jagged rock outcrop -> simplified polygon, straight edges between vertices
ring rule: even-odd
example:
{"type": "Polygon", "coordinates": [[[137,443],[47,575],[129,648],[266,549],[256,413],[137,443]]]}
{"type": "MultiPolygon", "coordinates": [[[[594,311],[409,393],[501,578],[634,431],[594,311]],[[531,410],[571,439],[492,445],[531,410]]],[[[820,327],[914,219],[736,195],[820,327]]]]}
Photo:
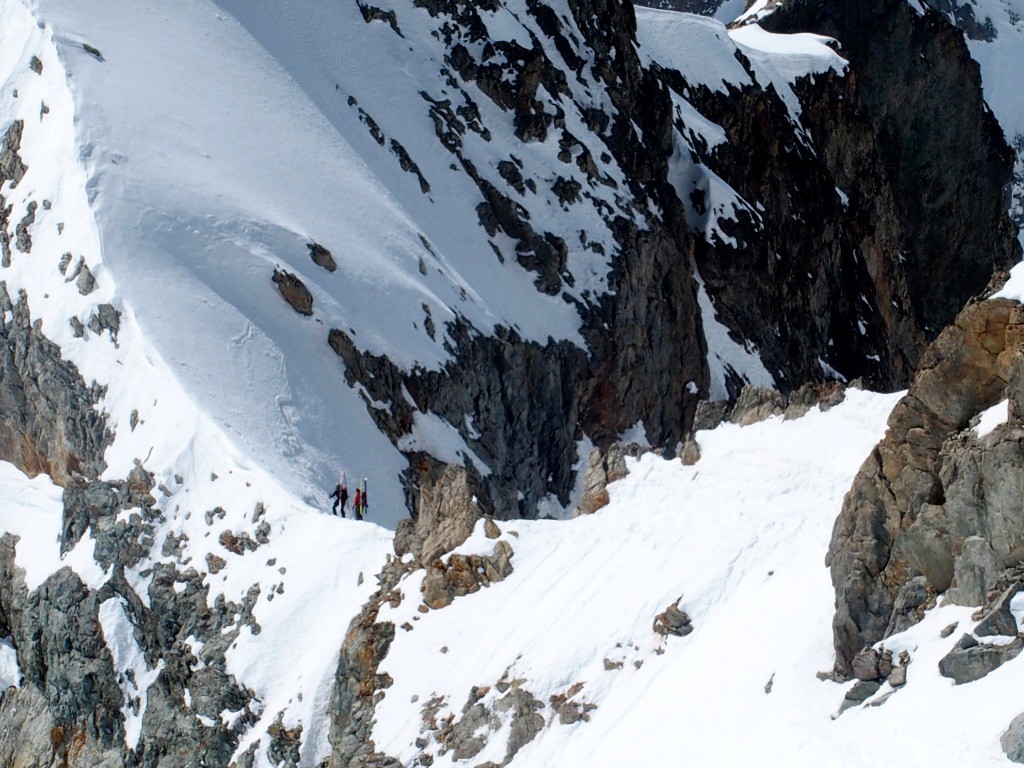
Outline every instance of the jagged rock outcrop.
{"type": "MultiPolygon", "coordinates": [[[[492,768],[499,768],[510,763],[519,750],[535,738],[545,728],[545,719],[541,712],[546,705],[523,686],[523,681],[518,679],[509,681],[504,676],[493,687],[501,696],[483,701],[492,690],[492,686],[473,687],[458,719],[450,717],[439,721],[436,716],[443,700],[433,699],[423,707],[423,751],[419,764],[428,765],[432,762],[434,749],[439,756],[452,751],[455,760],[469,760],[478,754],[487,744],[487,739],[500,730],[508,721],[508,738],[505,756],[501,763],[483,763],[492,768]]],[[[564,698],[552,707],[557,711],[561,707],[569,714],[588,705],[569,701],[564,698]]]]}
{"type": "Polygon", "coordinates": [[[393,681],[387,674],[378,673],[378,667],[385,657],[396,632],[393,622],[377,622],[377,616],[384,602],[400,600],[399,596],[391,591],[395,584],[382,572],[378,589],[351,623],[343,644],[331,696],[330,711],[331,719],[329,737],[333,750],[327,764],[328,768],[397,768],[401,765],[398,761],[377,752],[372,737],[374,708],[393,681]]]}
{"type": "Polygon", "coordinates": [[[1012,660],[1024,650],[1024,638],[1016,638],[1008,644],[995,644],[981,643],[971,635],[965,634],[953,649],[939,661],[939,670],[942,675],[952,679],[955,684],[964,684],[980,679],[1008,661],[1012,660]]]}
{"type": "Polygon", "coordinates": [[[590,514],[607,505],[611,499],[606,486],[625,477],[628,473],[626,462],[627,455],[636,458],[647,450],[636,444],[625,445],[614,443],[605,451],[594,447],[589,457],[589,466],[583,476],[583,490],[578,508],[573,511],[574,516],[590,514]]]}
{"type": "MultiPolygon", "coordinates": [[[[242,606],[219,598],[211,604],[202,576],[190,567],[182,573],[166,563],[156,563],[145,603],[124,578],[124,569],[135,564],[153,543],[145,543],[153,528],[144,521],[159,514],[150,510],[152,499],[124,522],[116,519],[121,508],[131,509],[132,478],[120,485],[95,481],[87,489],[69,488],[65,495],[65,520],[82,520],[74,507],[97,495],[107,499],[94,508],[90,533],[96,537],[96,555],[113,574],[99,589],[89,589],[69,567],[60,570],[31,592],[25,585],[23,571],[15,565],[13,536],[0,538],[0,610],[11,632],[23,678],[23,687],[12,699],[43,710],[50,724],[47,749],[64,765],[83,767],[97,765],[125,767],[141,759],[154,766],[164,759],[179,764],[197,759],[209,765],[227,765],[241,733],[255,722],[255,714],[248,709],[253,694],[239,687],[225,669],[225,653],[244,627],[258,634],[251,612],[260,588],[251,590],[242,606]],[[138,690],[137,670],[116,668],[99,615],[112,600],[114,611],[122,611],[150,668],[161,668],[148,690],[138,690]],[[138,744],[126,745],[123,709],[126,697],[142,720],[138,744]],[[220,718],[224,710],[240,715],[229,728],[220,718]],[[138,694],[146,697],[145,713],[138,710],[138,694]]],[[[13,704],[6,721],[0,707],[0,728],[15,728],[24,712],[13,704]]],[[[72,537],[83,535],[77,525],[65,529],[72,537]]],[[[75,539],[64,539],[63,548],[70,549],[75,539]]]]}
{"type": "Polygon", "coordinates": [[[485,492],[478,478],[464,466],[449,464],[444,467],[436,481],[420,490],[415,518],[401,521],[396,528],[394,544],[396,555],[402,557],[409,553],[414,554],[418,563],[426,566],[442,555],[453,550],[468,538],[477,522],[483,515],[482,505],[485,492]]]}
{"type": "MultiPolygon", "coordinates": [[[[15,558],[17,538],[7,533],[0,540],[0,622],[14,646],[22,676],[22,687],[5,692],[0,700],[0,733],[18,734],[0,744],[3,764],[20,765],[119,768],[129,765],[183,764],[196,761],[210,765],[227,765],[242,732],[255,722],[252,693],[241,688],[225,670],[225,653],[243,629],[260,632],[251,615],[260,587],[250,590],[242,604],[209,599],[209,587],[195,568],[155,562],[145,599],[136,593],[124,573],[154,551],[154,529],[163,519],[153,497],[154,479],[139,463],[122,481],[96,479],[106,466],[103,456],[113,437],[97,404],[103,392],[86,385],[78,371],[32,320],[25,296],[13,303],[0,282],[0,457],[32,475],[44,472],[65,486],[59,546],[62,553],[70,552],[85,537],[92,538],[92,556],[109,575],[99,587],[89,586],[67,566],[30,591],[15,558]],[[136,669],[117,668],[100,615],[121,612],[150,670],[160,669],[146,691],[136,669]],[[141,719],[138,742],[126,743],[126,710],[141,719]],[[224,711],[238,714],[229,727],[220,718],[224,711]]],[[[166,556],[176,552],[164,545],[166,556]]]]}
{"type": "Polygon", "coordinates": [[[1024,312],[1017,302],[998,299],[970,303],[926,352],[912,387],[890,416],[888,433],[859,471],[836,522],[827,558],[836,592],[835,639],[837,672],[851,674],[853,657],[862,649],[913,623],[937,594],[950,589],[950,598],[973,605],[997,584],[992,577],[1019,564],[1024,526],[1019,504],[1024,486],[1024,426],[1020,421],[1022,346],[1024,339],[1024,312]],[[981,438],[970,425],[977,414],[1007,398],[1010,421],[981,438]],[[955,578],[964,578],[963,592],[955,578]]]}
{"type": "Polygon", "coordinates": [[[33,323],[26,298],[23,294],[14,301],[8,294],[6,283],[0,282],[0,416],[0,458],[10,462],[30,476],[46,472],[59,484],[67,483],[73,475],[97,476],[105,467],[102,454],[112,438],[96,405],[102,396],[102,390],[87,385],[74,367],[63,359],[59,348],[47,339],[33,323]]]}
{"type": "Polygon", "coordinates": [[[430,609],[439,609],[451,604],[455,598],[471,594],[502,580],[512,573],[511,559],[514,554],[510,545],[505,540],[499,540],[495,545],[491,555],[468,555],[452,554],[443,560],[439,559],[435,560],[429,565],[421,587],[424,604],[430,609]]]}

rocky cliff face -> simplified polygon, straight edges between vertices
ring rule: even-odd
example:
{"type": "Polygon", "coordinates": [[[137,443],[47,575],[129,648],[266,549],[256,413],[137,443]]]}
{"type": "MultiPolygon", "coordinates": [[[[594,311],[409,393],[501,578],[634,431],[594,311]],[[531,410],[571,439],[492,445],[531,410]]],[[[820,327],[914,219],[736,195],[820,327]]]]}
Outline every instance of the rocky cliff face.
{"type": "MultiPolygon", "coordinates": [[[[518,139],[526,143],[557,135],[565,156],[586,172],[592,186],[613,183],[603,170],[608,161],[629,171],[612,227],[617,245],[607,294],[577,302],[587,345],[524,342],[512,328],[483,335],[462,320],[447,325],[453,360],[440,370],[402,370],[386,359],[361,351],[356,339],[336,328],[330,344],[345,362],[346,380],[366,392],[372,417],[400,448],[409,445],[418,417],[439,418],[458,433],[474,457],[464,459],[486,487],[489,507],[500,518],[537,515],[537,503],[549,496],[565,506],[573,485],[576,443],[586,436],[603,448],[632,425],[642,423],[650,444],[675,450],[690,429],[697,402],[711,391],[705,318],[699,309],[692,269],[697,268],[719,319],[731,334],[756,350],[777,386],[786,390],[839,375],[885,388],[905,386],[924,348],[997,268],[1009,267],[1019,251],[1005,206],[1013,159],[982,99],[978,74],[958,31],[937,14],[920,15],[894,0],[846,8],[807,3],[784,4],[764,23],[778,32],[812,31],[836,38],[849,69],[795,80],[793,105],[758,79],[757,64],[737,53],[752,83],[714,89],[667,66],[642,66],[635,53],[635,21],[629,5],[570,3],[578,39],[541,4],[526,7],[544,36],[528,55],[493,47],[474,59],[465,44],[483,40],[485,10],[428,3],[430,14],[445,27],[443,56],[462,83],[472,84],[510,116],[518,139]],[[581,112],[607,152],[574,154],[579,142],[565,123],[530,100],[540,84],[568,109],[581,112]],[[690,141],[683,155],[675,153],[674,135],[694,135],[672,103],[683,100],[726,133],[723,142],[690,141]],[[600,113],[566,85],[551,51],[608,94],[614,110],[600,113]],[[744,202],[727,217],[708,211],[707,186],[712,175],[744,202]],[[697,220],[723,228],[728,237],[695,235],[697,220]],[[680,174],[694,179],[689,195],[669,183],[680,174]],[[498,67],[510,74],[499,83],[493,80],[498,67]]],[[[537,272],[537,288],[556,293],[561,281],[573,281],[559,256],[573,232],[534,232],[526,209],[514,201],[525,182],[513,159],[505,164],[503,190],[481,178],[453,134],[439,122],[438,139],[480,187],[480,225],[517,240],[520,264],[537,272]]],[[[415,510],[417,489],[431,481],[430,459],[404,447],[410,462],[406,483],[409,507],[415,510]]],[[[728,368],[726,388],[734,399],[745,382],[742,373],[728,368]]],[[[569,203],[590,193],[568,180],[558,188],[569,203]]]]}
{"type": "MultiPolygon", "coordinates": [[[[551,493],[565,506],[572,485],[576,443],[585,434],[603,445],[641,421],[652,444],[675,446],[687,431],[699,397],[709,389],[706,356],[689,256],[692,245],[681,204],[667,181],[671,139],[668,94],[655,73],[642,67],[635,51],[635,21],[630,4],[572,2],[572,19],[561,19],[544,4],[528,4],[524,10],[542,33],[530,51],[485,45],[476,59],[465,46],[485,41],[487,7],[429,2],[426,7],[445,31],[443,56],[464,85],[471,85],[506,112],[519,142],[558,140],[566,168],[582,170],[588,186],[560,176],[554,188],[565,206],[600,202],[594,193],[603,186],[615,190],[619,210],[606,210],[617,247],[607,293],[578,305],[588,349],[564,342],[541,345],[524,341],[514,330],[501,328],[491,337],[458,320],[448,326],[454,360],[439,371],[402,371],[388,361],[362,352],[342,330],[331,331],[331,345],[344,361],[347,380],[390,407],[371,410],[379,426],[399,444],[412,430],[416,412],[437,416],[457,430],[477,459],[494,513],[503,518],[535,515],[537,502],[551,493]],[[610,100],[610,109],[569,87],[567,77],[590,83],[610,100]],[[597,158],[572,131],[590,130],[606,150],[597,158]],[[541,86],[556,100],[555,115],[535,97],[541,86]],[[622,189],[607,169],[613,164],[629,171],[622,189]],[[586,126],[570,126],[563,117],[572,110],[584,115],[586,126]]],[[[477,183],[484,201],[477,207],[481,225],[492,235],[503,233],[517,241],[517,258],[524,267],[538,273],[537,289],[557,294],[561,282],[575,279],[564,268],[565,240],[586,238],[586,232],[534,232],[527,209],[515,201],[535,180],[524,179],[513,157],[499,166],[506,185],[501,190],[481,177],[451,132],[451,123],[438,123],[438,140],[477,183]]],[[[411,453],[407,481],[410,509],[416,509],[416,489],[430,480],[420,469],[423,463],[411,453]]]]}
{"type": "Polygon", "coordinates": [[[1022,523],[1016,516],[1022,487],[1020,440],[1021,307],[1014,301],[998,299],[971,303],[925,353],[913,384],[890,418],[887,436],[863,465],[837,519],[827,558],[838,598],[834,626],[838,672],[850,675],[853,658],[861,649],[913,624],[940,592],[961,605],[983,605],[1006,570],[1019,564],[1022,523]],[[978,415],[1008,399],[1008,418],[991,432],[978,434],[978,415]]]}
{"type": "Polygon", "coordinates": [[[761,209],[737,220],[738,249],[699,247],[696,261],[723,319],[743,337],[755,341],[768,367],[784,389],[820,374],[819,359],[848,378],[863,377],[886,389],[906,386],[924,347],[987,282],[994,266],[1007,268],[1018,256],[1013,227],[1005,212],[1013,158],[983,100],[978,72],[959,33],[936,14],[920,15],[898,0],[852,6],[795,2],[781,5],[761,23],[776,32],[816,32],[836,39],[849,66],[844,76],[831,72],[799,82],[800,119],[812,141],[788,134],[786,109],[769,94],[746,90],[741,110],[722,97],[701,94],[700,110],[725,127],[731,141],[710,154],[707,163],[746,199],[760,201],[761,209]]]}

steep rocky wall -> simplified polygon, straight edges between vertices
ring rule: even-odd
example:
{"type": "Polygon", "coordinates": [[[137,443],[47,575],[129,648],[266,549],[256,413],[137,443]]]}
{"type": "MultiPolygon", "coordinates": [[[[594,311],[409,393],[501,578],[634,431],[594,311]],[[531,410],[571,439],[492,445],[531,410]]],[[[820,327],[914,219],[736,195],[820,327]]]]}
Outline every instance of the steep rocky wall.
{"type": "Polygon", "coordinates": [[[102,395],[102,391],[85,383],[75,368],[62,358],[59,348],[47,339],[32,323],[26,299],[23,295],[13,302],[4,283],[0,281],[0,414],[0,459],[11,462],[31,477],[41,473],[49,474],[58,484],[66,484],[73,475],[97,476],[105,467],[102,454],[112,438],[96,405],[102,395]]]}
{"type": "Polygon", "coordinates": [[[860,650],[915,622],[934,595],[949,590],[947,597],[965,605],[980,605],[1003,569],[1018,565],[1024,553],[1019,499],[1024,488],[1021,372],[1024,337],[1024,313],[1016,302],[1000,299],[971,302],[927,350],[908,394],[891,413],[887,435],[866,460],[847,495],[834,528],[827,558],[836,592],[836,612],[833,623],[837,672],[849,675],[853,658],[860,650]],[[971,425],[980,412],[1009,397],[1009,422],[980,438],[971,425]]]}
{"type": "MultiPolygon", "coordinates": [[[[437,415],[455,430],[487,468],[478,468],[496,517],[535,516],[538,501],[551,494],[567,505],[573,484],[576,442],[586,435],[600,445],[611,443],[621,432],[642,421],[651,444],[675,446],[688,431],[697,402],[708,391],[708,371],[690,258],[692,243],[681,205],[666,178],[672,148],[669,95],[654,73],[642,68],[635,51],[635,19],[629,2],[568,3],[582,40],[545,4],[528,1],[525,8],[547,40],[536,40],[532,50],[485,45],[479,60],[471,58],[465,44],[483,42],[487,27],[480,17],[489,8],[440,2],[423,3],[434,17],[445,20],[446,60],[461,78],[509,113],[517,140],[531,142],[559,135],[560,159],[584,170],[593,185],[619,188],[609,172],[615,165],[624,171],[628,188],[616,191],[618,210],[607,210],[617,247],[607,295],[578,303],[587,350],[566,342],[528,343],[505,327],[486,337],[460,319],[448,326],[454,360],[439,371],[402,371],[386,359],[367,354],[342,329],[331,330],[329,343],[343,359],[348,383],[363,387],[374,403],[367,405],[380,428],[400,447],[413,428],[414,412],[437,415]],[[540,85],[566,105],[578,96],[566,82],[566,76],[597,83],[615,108],[609,113],[583,102],[575,105],[606,150],[595,158],[559,115],[534,98],[540,85]],[[573,71],[564,73],[554,57],[559,56],[573,71]]],[[[519,264],[537,274],[537,289],[554,294],[571,276],[564,270],[565,242],[585,232],[535,232],[528,212],[513,200],[523,181],[513,162],[498,166],[509,187],[501,190],[483,178],[464,152],[453,122],[437,117],[439,140],[478,185],[484,200],[478,208],[481,225],[491,234],[503,233],[517,241],[519,264]]],[[[430,483],[436,461],[408,450],[411,463],[405,480],[409,509],[416,510],[418,488],[430,483]]],[[[597,200],[587,188],[565,183],[558,188],[566,200],[597,200]]]]}
{"type": "Polygon", "coordinates": [[[732,233],[739,247],[698,245],[696,260],[721,319],[742,337],[753,341],[784,390],[823,375],[820,359],[849,379],[862,377],[887,390],[906,386],[926,345],[986,283],[995,269],[1008,268],[1020,254],[1007,213],[1007,191],[1012,180],[1013,156],[983,99],[977,65],[970,57],[961,33],[937,13],[917,14],[902,0],[855,3],[792,2],[781,4],[761,25],[775,33],[812,32],[838,39],[837,51],[850,62],[846,74],[828,73],[799,81],[795,87],[801,103],[800,121],[811,141],[805,141],[793,131],[786,108],[772,92],[752,89],[722,95],[674,83],[707,116],[724,127],[730,141],[707,154],[705,162],[747,200],[758,203],[758,215],[740,215],[732,233]]]}
{"type": "MultiPolygon", "coordinates": [[[[366,390],[370,415],[399,448],[410,445],[417,413],[438,417],[455,431],[476,459],[443,457],[469,465],[487,490],[487,511],[501,518],[536,515],[538,502],[549,496],[566,505],[572,488],[576,443],[585,436],[603,448],[640,421],[652,446],[676,449],[691,427],[697,401],[709,395],[707,348],[692,275],[695,263],[721,320],[739,340],[754,345],[781,390],[839,375],[888,389],[906,386],[924,348],[992,274],[1017,259],[1019,247],[1005,209],[1013,158],[981,97],[980,80],[959,32],[936,12],[920,17],[899,0],[876,0],[862,5],[784,2],[764,24],[777,31],[812,31],[836,37],[849,71],[807,78],[795,86],[801,102],[799,124],[773,87],[729,87],[721,94],[636,58],[634,13],[628,4],[570,2],[574,30],[541,2],[525,3],[538,31],[531,49],[486,44],[486,8],[435,1],[422,4],[442,25],[442,52],[470,102],[471,85],[509,114],[517,140],[528,143],[558,136],[562,161],[584,170],[591,186],[615,186],[613,168],[625,171],[626,187],[617,187],[616,208],[605,211],[617,244],[606,295],[576,299],[586,349],[564,342],[532,343],[506,327],[484,336],[460,318],[446,327],[453,360],[439,371],[404,370],[366,352],[342,329],[331,330],[330,344],[344,360],[348,383],[366,390]],[[724,129],[728,142],[671,162],[704,164],[753,206],[721,224],[735,242],[709,242],[691,232],[687,220],[705,204],[698,197],[680,200],[669,181],[675,123],[670,90],[724,129]],[[605,151],[587,151],[551,103],[578,109],[605,151]],[[615,108],[609,113],[583,101],[567,77],[596,83],[615,108]],[[541,87],[555,98],[546,105],[537,95],[541,87]]],[[[517,195],[525,183],[515,159],[498,165],[506,186],[497,186],[482,176],[459,137],[467,131],[506,130],[460,120],[434,105],[438,140],[480,188],[479,223],[491,234],[513,238],[520,265],[536,274],[537,289],[555,295],[575,279],[566,269],[566,244],[582,233],[536,230],[517,195]]],[[[438,475],[437,457],[403,447],[411,463],[405,478],[409,509],[416,510],[418,489],[438,475]]],[[[563,203],[596,199],[586,187],[562,179],[556,190],[563,203]]],[[[735,399],[745,382],[733,374],[729,394],[735,399]]],[[[741,62],[755,81],[753,64],[740,54],[741,62]]]]}
{"type": "Polygon", "coordinates": [[[808,31],[838,38],[852,71],[840,91],[807,89],[808,123],[838,184],[852,187],[859,206],[871,206],[872,186],[859,176],[856,160],[858,142],[833,121],[837,102],[870,125],[880,170],[892,194],[896,239],[875,257],[859,242],[873,273],[883,260],[903,265],[910,306],[907,313],[928,338],[933,338],[955,317],[969,297],[982,291],[995,268],[1008,268],[1021,254],[1007,210],[1014,157],[991,110],[984,103],[979,67],[970,56],[961,32],[936,12],[918,13],[902,0],[879,0],[842,6],[797,0],[783,5],[764,25],[775,32],[808,31]]]}

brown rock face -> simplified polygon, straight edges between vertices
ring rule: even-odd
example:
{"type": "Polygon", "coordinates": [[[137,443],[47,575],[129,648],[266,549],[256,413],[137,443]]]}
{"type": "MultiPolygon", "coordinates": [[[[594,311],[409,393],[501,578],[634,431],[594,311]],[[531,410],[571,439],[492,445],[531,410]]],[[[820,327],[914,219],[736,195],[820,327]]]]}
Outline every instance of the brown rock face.
{"type": "Polygon", "coordinates": [[[512,573],[511,558],[514,554],[509,544],[503,539],[496,543],[491,555],[460,555],[454,554],[443,560],[435,560],[430,566],[423,580],[422,589],[424,603],[430,608],[439,609],[451,604],[455,598],[471,594],[502,580],[512,573]]]}
{"type": "Polygon", "coordinates": [[[484,493],[479,483],[464,466],[450,464],[445,465],[438,478],[420,489],[416,517],[412,520],[402,520],[396,530],[395,545],[396,554],[401,557],[409,553],[416,555],[416,563],[428,565],[439,557],[461,545],[471,534],[478,520],[484,516],[479,499],[484,493]]]}
{"type": "Polygon", "coordinates": [[[294,274],[281,270],[275,269],[271,280],[276,284],[281,295],[288,304],[299,314],[309,316],[313,314],[312,310],[313,298],[310,292],[303,282],[294,274]]]}
{"type": "Polygon", "coordinates": [[[573,514],[590,514],[607,505],[610,500],[607,488],[609,484],[625,477],[628,473],[625,458],[629,456],[637,457],[646,450],[636,444],[626,445],[613,443],[606,452],[598,448],[592,450],[589,459],[590,465],[583,477],[583,491],[579,507],[573,514]]]}
{"type": "Polygon", "coordinates": [[[1015,373],[1023,363],[1024,311],[1018,303],[1006,300],[971,302],[927,350],[910,391],[891,413],[887,435],[862,465],[835,524],[827,558],[836,592],[836,614],[833,622],[837,671],[850,675],[853,658],[863,648],[912,623],[925,603],[963,579],[966,592],[961,597],[976,603],[995,572],[1017,564],[1024,553],[1024,517],[1019,500],[1024,497],[1024,428],[1017,418],[981,439],[969,426],[976,415],[1007,397],[1015,404],[1022,400],[1015,373]]]}
{"type": "Polygon", "coordinates": [[[0,459],[9,461],[31,477],[46,472],[57,483],[65,486],[73,475],[98,476],[106,467],[102,454],[113,437],[106,427],[105,417],[94,407],[103,394],[97,387],[88,387],[75,367],[63,359],[59,348],[51,342],[33,325],[29,308],[23,295],[15,303],[8,294],[5,283],[0,282],[0,459]]]}

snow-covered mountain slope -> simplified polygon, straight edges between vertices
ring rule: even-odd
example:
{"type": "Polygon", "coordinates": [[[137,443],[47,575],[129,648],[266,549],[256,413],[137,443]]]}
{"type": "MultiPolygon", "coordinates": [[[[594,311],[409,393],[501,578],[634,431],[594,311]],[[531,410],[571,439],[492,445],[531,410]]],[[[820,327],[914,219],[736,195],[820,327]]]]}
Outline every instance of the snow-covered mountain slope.
{"type": "MultiPolygon", "coordinates": [[[[775,420],[743,428],[731,424],[697,435],[702,458],[690,468],[649,454],[631,465],[629,477],[610,486],[611,503],[594,514],[564,523],[517,521],[501,523],[501,539],[512,547],[514,572],[500,583],[425,614],[417,613],[423,571],[398,584],[405,600],[378,615],[400,629],[380,670],[395,679],[377,709],[376,748],[412,765],[421,753],[435,757],[433,765],[502,763],[517,720],[499,705],[511,689],[526,692],[536,701],[537,735],[515,753],[514,766],[658,764],[681,752],[700,765],[855,765],[861,759],[853,753],[844,763],[845,739],[858,740],[856,717],[830,722],[843,697],[838,685],[816,681],[814,672],[831,667],[829,620],[832,590],[819,560],[837,507],[853,472],[874,443],[896,398],[851,391],[846,402],[825,413],[814,412],[796,421],[775,420]],[[656,616],[675,602],[692,619],[692,635],[662,637],[651,628],[656,616]],[[726,737],[738,717],[746,724],[744,739],[726,737]],[[483,749],[474,753],[472,736],[482,737],[483,749]],[[560,716],[576,707],[577,718],[560,716]],[[456,727],[443,726],[450,714],[456,727]],[[551,700],[562,695],[569,706],[551,700]],[[774,677],[770,695],[763,688],[774,677]]],[[[488,554],[496,543],[485,537],[482,522],[472,537],[455,552],[488,554]]],[[[518,717],[535,717],[519,708],[518,717]]]]}
{"type": "MultiPolygon", "coordinates": [[[[1016,663],[977,683],[957,688],[935,666],[963,632],[943,638],[939,632],[955,621],[967,628],[972,609],[950,605],[932,610],[921,624],[882,643],[896,658],[906,649],[910,657],[905,688],[884,684],[862,705],[834,719],[850,686],[816,679],[816,672],[830,669],[832,589],[820,559],[850,477],[881,435],[890,408],[898,398],[850,390],[843,404],[790,422],[778,418],[747,427],[728,425],[697,435],[702,458],[692,467],[648,455],[630,465],[630,476],[610,486],[611,504],[594,514],[565,523],[514,521],[500,524],[500,539],[513,549],[513,572],[502,581],[437,610],[421,613],[422,570],[399,582],[400,604],[381,608],[378,621],[394,623],[396,637],[378,671],[394,679],[377,708],[373,735],[377,749],[411,766],[433,757],[432,765],[505,764],[529,766],[655,764],[685,758],[701,765],[855,766],[882,752],[887,764],[913,766],[1003,765],[997,737],[1021,707],[1012,692],[1020,683],[1024,668],[1016,663]],[[656,633],[654,619],[676,601],[692,622],[692,632],[682,637],[656,633]]],[[[472,537],[454,552],[488,555],[497,542],[486,537],[482,521],[472,537]]]]}
{"type": "MultiPolygon", "coordinates": [[[[795,388],[808,379],[866,376],[890,387],[903,384],[923,342],[953,315],[914,280],[915,258],[891,265],[890,253],[914,238],[896,190],[890,211],[842,201],[853,180],[827,159],[830,125],[811,132],[801,102],[810,80],[845,81],[847,65],[821,38],[775,38],[753,26],[733,31],[689,15],[640,13],[635,43],[631,10],[610,5],[596,27],[576,5],[504,6],[237,3],[123,4],[44,0],[35,8],[59,54],[39,76],[38,89],[66,70],[95,233],[79,244],[69,230],[63,248],[97,254],[152,347],[188,395],[237,447],[307,503],[319,503],[341,466],[374,485],[373,518],[390,526],[414,509],[444,463],[474,465],[495,513],[502,517],[536,515],[539,502],[569,509],[580,440],[606,443],[637,426],[651,444],[673,447],[683,439],[698,398],[735,396],[744,382],[795,388]],[[310,314],[294,314],[271,279],[277,269],[296,277],[310,314]],[[767,180],[747,112],[764,115],[757,132],[779,155],[767,180]],[[314,242],[331,252],[327,269],[310,258],[314,242]],[[662,345],[677,349],[673,357],[634,352],[662,345]],[[862,231],[898,232],[883,243],[862,231]]],[[[970,198],[979,231],[986,231],[990,193],[984,188],[970,198]]],[[[954,310],[968,296],[976,277],[952,284],[954,310]]],[[[1007,260],[995,242],[975,249],[993,264],[1007,260]]],[[[942,216],[930,242],[957,242],[942,216]]],[[[863,137],[866,154],[879,153],[874,135],[863,137]]]]}
{"type": "MultiPolygon", "coordinates": [[[[568,521],[503,522],[496,551],[480,517],[563,516],[614,477],[616,440],[693,456],[692,427],[749,384],[780,387],[799,407],[836,394],[833,379],[863,375],[891,387],[909,379],[916,354],[978,284],[1013,256],[999,183],[1010,170],[972,78],[957,79],[963,51],[944,25],[898,15],[886,51],[912,66],[904,91],[940,75],[944,101],[914,100],[899,116],[934,124],[953,101],[948,168],[963,169],[963,193],[939,200],[944,215],[917,220],[912,202],[947,186],[943,174],[902,178],[870,84],[843,41],[802,29],[786,33],[588,0],[394,3],[0,0],[0,459],[0,647],[0,718],[0,763],[63,765],[380,765],[476,757],[529,765],[623,761],[627,733],[662,733],[669,689],[707,684],[702,665],[739,654],[743,623],[758,616],[779,663],[769,671],[751,654],[723,684],[750,712],[791,735],[806,717],[821,725],[805,742],[823,760],[858,735],[854,725],[829,726],[842,692],[812,675],[830,665],[826,620],[832,602],[820,561],[843,491],[879,434],[894,398],[851,391],[844,405],[800,420],[699,433],[703,457],[693,468],[645,455],[599,515],[568,521]],[[345,522],[322,513],[339,464],[371,483],[370,523],[345,522]],[[658,624],[689,637],[655,637],[650,622],[682,593],[684,601],[658,624]],[[944,265],[964,271],[958,279],[921,279],[944,265]]],[[[705,754],[728,713],[690,698],[680,706],[705,754]]],[[[784,394],[747,391],[747,408],[767,410],[784,394]]],[[[894,702],[932,695],[930,672],[894,702]]],[[[667,756],[671,742],[651,736],[645,757],[667,756]]],[[[926,661],[943,646],[911,638],[926,661]]],[[[977,717],[970,733],[990,746],[977,717]]],[[[800,754],[787,738],[778,755],[800,754]]]]}

